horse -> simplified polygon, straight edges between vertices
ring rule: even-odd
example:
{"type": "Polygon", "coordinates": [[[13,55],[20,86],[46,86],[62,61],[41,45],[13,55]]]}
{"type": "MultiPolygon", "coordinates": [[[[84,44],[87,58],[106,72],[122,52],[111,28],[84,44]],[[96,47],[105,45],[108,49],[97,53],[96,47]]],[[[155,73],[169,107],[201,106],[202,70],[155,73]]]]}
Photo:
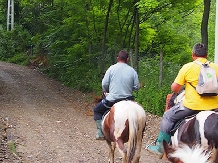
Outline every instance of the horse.
{"type": "MultiPolygon", "coordinates": [[[[209,146],[213,146],[213,150],[211,155],[209,159],[211,162],[218,163],[218,156],[217,158],[218,152],[218,112],[214,111],[200,111],[200,112],[193,116],[185,118],[179,125],[176,125],[177,127],[172,134],[171,141],[172,146],[174,147],[178,147],[181,142],[187,145],[192,148],[193,146],[197,144],[203,149],[208,150],[209,146]]],[[[181,96],[180,99],[182,99],[181,96]]]]}
{"type": "Polygon", "coordinates": [[[211,156],[212,149],[209,147],[207,151],[198,144],[196,144],[191,147],[184,143],[180,142],[178,146],[174,147],[170,145],[165,141],[163,143],[164,150],[167,156],[168,160],[172,163],[210,163],[209,159],[211,156]]]}
{"type": "Polygon", "coordinates": [[[212,154],[210,158],[210,160],[216,163],[218,163],[218,156],[217,158],[218,150],[218,130],[217,132],[218,124],[218,112],[212,111],[201,111],[193,117],[184,120],[171,138],[171,142],[173,146],[179,146],[179,142],[183,142],[191,147],[196,144],[198,144],[204,149],[206,149],[211,145],[215,146],[212,154]]]}
{"type": "Polygon", "coordinates": [[[114,156],[115,148],[117,147],[119,151],[122,156],[122,163],[138,163],[140,158],[140,154],[142,145],[143,134],[145,129],[146,123],[146,115],[145,111],[142,106],[137,103],[133,101],[124,100],[116,103],[112,106],[109,112],[103,117],[102,124],[102,130],[109,148],[109,163],[114,163],[114,156]],[[125,144],[126,143],[127,143],[128,141],[128,145],[126,149],[125,144]]]}

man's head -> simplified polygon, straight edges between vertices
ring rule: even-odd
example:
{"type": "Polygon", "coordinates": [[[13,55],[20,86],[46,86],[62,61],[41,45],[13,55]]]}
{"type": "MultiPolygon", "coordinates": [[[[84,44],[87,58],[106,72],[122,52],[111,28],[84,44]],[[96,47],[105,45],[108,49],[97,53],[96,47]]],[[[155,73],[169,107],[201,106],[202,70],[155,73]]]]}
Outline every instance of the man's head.
{"type": "Polygon", "coordinates": [[[207,49],[204,44],[200,43],[198,43],[194,45],[192,52],[192,56],[199,57],[201,57],[206,58],[208,54],[207,51],[207,49]]]}
{"type": "Polygon", "coordinates": [[[125,50],[121,50],[118,54],[117,60],[119,61],[117,62],[122,62],[127,63],[128,59],[128,54],[125,50]]]}

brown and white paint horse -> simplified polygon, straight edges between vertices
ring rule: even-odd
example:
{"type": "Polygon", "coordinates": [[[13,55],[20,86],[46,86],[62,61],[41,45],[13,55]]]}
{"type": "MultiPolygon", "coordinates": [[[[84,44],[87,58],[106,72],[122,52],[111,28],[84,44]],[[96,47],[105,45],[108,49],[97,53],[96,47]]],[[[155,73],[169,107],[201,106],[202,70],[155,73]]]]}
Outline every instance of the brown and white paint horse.
{"type": "Polygon", "coordinates": [[[201,111],[195,116],[191,118],[186,119],[179,127],[171,138],[172,145],[175,147],[179,146],[179,142],[182,142],[186,144],[191,147],[195,145],[196,144],[200,145],[200,147],[206,150],[211,146],[215,147],[214,148],[211,155],[210,160],[211,162],[218,163],[218,156],[217,158],[218,152],[218,112],[212,111],[201,111]]]}
{"type": "MultiPolygon", "coordinates": [[[[179,127],[171,138],[172,147],[175,148],[179,147],[181,143],[183,143],[187,145],[192,149],[196,145],[203,150],[207,151],[213,147],[212,153],[211,154],[209,160],[212,163],[218,163],[218,112],[212,111],[202,111],[190,118],[186,118],[180,125],[179,127]]],[[[202,153],[202,156],[204,156],[204,153],[202,153]]],[[[176,163],[178,162],[174,162],[172,163],[176,163]]]]}
{"type": "Polygon", "coordinates": [[[109,147],[109,161],[110,163],[114,163],[114,154],[115,148],[119,148],[118,149],[122,156],[122,163],[138,163],[140,158],[140,154],[142,145],[143,134],[146,124],[146,114],[144,109],[137,103],[133,101],[121,101],[119,102],[114,104],[110,110],[104,117],[102,123],[102,130],[104,134],[106,140],[109,147]],[[124,143],[128,143],[127,149],[124,143]]]}

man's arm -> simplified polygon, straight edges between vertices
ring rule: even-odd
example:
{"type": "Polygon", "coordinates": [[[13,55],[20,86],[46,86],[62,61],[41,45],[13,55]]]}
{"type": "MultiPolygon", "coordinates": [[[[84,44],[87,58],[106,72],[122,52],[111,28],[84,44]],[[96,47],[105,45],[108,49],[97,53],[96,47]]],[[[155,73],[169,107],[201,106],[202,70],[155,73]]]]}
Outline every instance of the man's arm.
{"type": "Polygon", "coordinates": [[[136,72],[135,75],[134,80],[133,91],[138,91],[140,89],[140,85],[138,77],[138,74],[136,72]]]}
{"type": "Polygon", "coordinates": [[[171,86],[171,90],[175,93],[178,93],[181,89],[182,87],[183,86],[176,83],[174,81],[171,86]]]}
{"type": "Polygon", "coordinates": [[[103,91],[108,93],[109,91],[109,89],[110,79],[108,70],[107,70],[102,80],[102,87],[103,91]]]}

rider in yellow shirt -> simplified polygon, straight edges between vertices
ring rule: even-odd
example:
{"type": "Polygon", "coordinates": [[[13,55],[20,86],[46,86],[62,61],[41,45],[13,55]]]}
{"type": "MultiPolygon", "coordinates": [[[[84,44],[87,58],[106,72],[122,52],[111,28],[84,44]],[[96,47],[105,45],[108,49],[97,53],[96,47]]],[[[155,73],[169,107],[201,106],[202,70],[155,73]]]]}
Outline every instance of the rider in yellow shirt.
{"type": "MultiPolygon", "coordinates": [[[[156,141],[156,145],[154,146],[148,145],[146,149],[161,156],[163,155],[163,147],[162,143],[164,139],[166,142],[170,142],[171,135],[170,134],[171,129],[172,129],[176,122],[188,116],[190,116],[204,110],[213,110],[218,109],[218,96],[200,96],[196,91],[194,87],[196,87],[198,83],[198,77],[200,73],[200,65],[194,62],[191,62],[184,65],[183,66],[180,70],[176,78],[172,84],[171,89],[174,93],[178,93],[185,84],[185,96],[184,101],[174,106],[165,112],[163,116],[158,137],[156,141]]],[[[198,43],[193,47],[192,54],[192,58],[194,61],[196,60],[202,63],[206,63],[208,61],[207,58],[208,55],[207,50],[204,44],[198,43]]],[[[209,66],[210,66],[215,69],[217,78],[218,76],[218,66],[214,63],[210,62],[209,66]]]]}
{"type": "MultiPolygon", "coordinates": [[[[198,78],[200,71],[200,65],[197,64],[193,62],[192,62],[185,64],[180,70],[173,84],[172,85],[172,90],[177,93],[178,89],[180,89],[185,83],[185,98],[183,102],[183,105],[188,108],[192,110],[211,110],[217,108],[218,108],[218,96],[206,96],[204,97],[200,96],[192,86],[196,86],[198,82],[198,78]]],[[[193,56],[193,60],[196,60],[202,63],[206,63],[208,61],[206,58],[202,57],[198,57],[194,55],[193,56]]],[[[209,65],[216,70],[216,74],[218,77],[218,65],[215,64],[211,62],[209,65]]]]}

